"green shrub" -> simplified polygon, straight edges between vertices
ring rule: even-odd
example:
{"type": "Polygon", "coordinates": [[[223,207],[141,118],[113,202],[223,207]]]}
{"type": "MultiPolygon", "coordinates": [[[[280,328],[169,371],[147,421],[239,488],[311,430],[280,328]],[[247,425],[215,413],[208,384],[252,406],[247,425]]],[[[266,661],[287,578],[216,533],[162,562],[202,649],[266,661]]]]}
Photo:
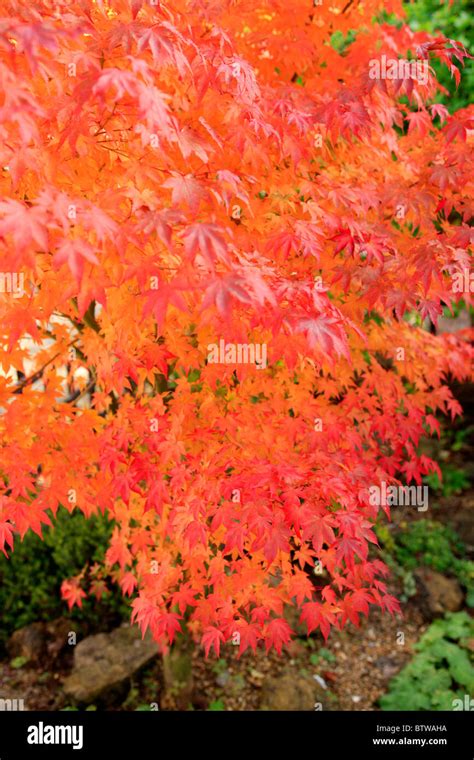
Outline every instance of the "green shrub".
{"type": "Polygon", "coordinates": [[[441,492],[443,496],[447,497],[461,492],[470,487],[470,481],[463,470],[446,464],[441,464],[440,467],[442,477],[441,481],[437,473],[431,473],[424,478],[425,483],[434,490],[441,492]]]}
{"type": "MultiPolygon", "coordinates": [[[[414,31],[425,30],[431,33],[440,33],[446,37],[461,42],[471,53],[474,46],[474,27],[472,23],[472,0],[457,0],[452,4],[444,0],[419,0],[414,3],[410,2],[405,4],[405,8],[409,25],[414,31]]],[[[437,100],[445,103],[451,113],[461,108],[467,107],[471,102],[474,89],[474,66],[471,60],[467,61],[465,69],[462,73],[460,87],[456,90],[455,82],[447,68],[436,60],[429,62],[433,67],[440,82],[449,91],[450,96],[440,95],[437,100]]]]}
{"type": "Polygon", "coordinates": [[[448,572],[452,570],[457,556],[462,555],[464,551],[464,547],[455,531],[439,522],[422,519],[411,523],[395,537],[394,554],[397,561],[405,568],[414,569],[420,564],[428,566],[440,572],[448,572]]]}
{"type": "MultiPolygon", "coordinates": [[[[406,13],[408,25],[415,31],[426,31],[434,36],[441,36],[461,42],[471,54],[474,47],[474,28],[471,21],[472,11],[472,5],[471,0],[457,0],[451,5],[448,0],[418,0],[414,3],[410,0],[405,0],[404,7],[406,13]]],[[[441,85],[447,90],[447,94],[440,93],[435,97],[436,102],[441,102],[445,104],[451,114],[460,109],[465,108],[471,104],[474,87],[474,69],[473,62],[468,58],[464,69],[461,73],[461,82],[458,88],[447,67],[434,58],[430,58],[430,65],[434,70],[437,78],[441,85]]],[[[403,22],[399,17],[384,10],[377,17],[378,21],[401,28],[403,22]]],[[[411,54],[415,55],[414,49],[411,54]]]]}
{"type": "Polygon", "coordinates": [[[404,529],[393,535],[386,526],[381,526],[376,529],[378,537],[390,559],[388,561],[391,567],[396,571],[394,564],[402,571],[398,573],[402,578],[408,592],[408,596],[412,595],[409,590],[415,593],[416,589],[414,583],[410,583],[411,572],[419,566],[426,566],[438,571],[456,576],[458,580],[466,590],[466,601],[468,605],[474,607],[474,562],[465,558],[465,548],[457,533],[449,527],[438,522],[423,519],[412,522],[404,529]]]}
{"type": "Polygon", "coordinates": [[[452,710],[454,699],[464,700],[466,693],[469,697],[474,694],[474,654],[471,648],[474,631],[474,621],[466,612],[446,613],[445,618],[434,621],[414,648],[417,653],[408,665],[390,682],[388,692],[379,699],[382,710],[452,710]]]}
{"type": "Polygon", "coordinates": [[[82,609],[76,608],[70,613],[60,595],[60,587],[63,580],[77,574],[90,562],[99,562],[103,559],[114,524],[104,516],[98,515],[87,520],[78,509],[70,513],[61,506],[53,522],[53,528],[44,527],[44,541],[31,532],[27,533],[23,541],[16,539],[15,550],[8,559],[0,554],[0,646],[14,630],[37,620],[48,621],[60,616],[68,615],[73,619],[97,625],[111,618],[120,619],[125,616],[126,606],[119,591],[110,592],[100,601],[89,598],[84,600],[82,609]]]}

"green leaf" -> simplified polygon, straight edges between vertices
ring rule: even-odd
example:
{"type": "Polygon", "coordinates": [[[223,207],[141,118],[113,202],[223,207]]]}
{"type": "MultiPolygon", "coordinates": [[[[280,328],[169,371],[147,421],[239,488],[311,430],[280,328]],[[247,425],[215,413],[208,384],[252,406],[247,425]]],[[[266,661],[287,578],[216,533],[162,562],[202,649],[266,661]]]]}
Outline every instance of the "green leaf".
{"type": "Polygon", "coordinates": [[[18,669],[22,668],[25,664],[29,662],[29,658],[28,658],[24,656],[18,656],[11,660],[10,665],[13,669],[18,669]]]}
{"type": "Polygon", "coordinates": [[[215,700],[209,704],[208,711],[224,711],[225,709],[225,705],[223,701],[221,700],[215,700]]]}

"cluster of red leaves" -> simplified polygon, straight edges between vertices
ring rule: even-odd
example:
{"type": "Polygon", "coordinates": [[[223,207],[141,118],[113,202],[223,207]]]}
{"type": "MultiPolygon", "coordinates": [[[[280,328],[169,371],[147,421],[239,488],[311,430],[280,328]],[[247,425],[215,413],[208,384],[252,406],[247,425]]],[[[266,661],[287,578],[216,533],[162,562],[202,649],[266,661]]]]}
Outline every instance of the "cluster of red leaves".
{"type": "MultiPolygon", "coordinates": [[[[452,293],[453,276],[469,268],[473,213],[473,109],[455,113],[431,103],[439,86],[431,70],[427,82],[370,80],[369,61],[380,56],[439,56],[456,78],[467,52],[455,42],[371,21],[383,9],[403,15],[400,0],[337,1],[314,6],[309,0],[178,0],[151,3],[146,0],[5,0],[0,27],[0,189],[0,251],[2,272],[24,274],[24,295],[0,294],[1,337],[0,415],[1,464],[0,547],[5,551],[30,528],[39,534],[61,504],[90,513],[107,510],[116,524],[104,567],[133,600],[133,618],[165,647],[185,628],[209,651],[236,640],[241,653],[262,643],[280,651],[292,635],[284,607],[296,604],[309,632],[357,622],[374,604],[393,613],[399,607],[385,585],[386,568],[370,549],[377,510],[368,499],[369,485],[401,479],[417,482],[437,465],[417,452],[420,435],[436,429],[436,411],[455,416],[460,410],[445,381],[469,376],[472,353],[467,334],[435,336],[421,326],[427,316],[434,324],[445,305],[471,293],[452,293]],[[208,363],[208,345],[227,343],[268,345],[268,367],[208,363]],[[341,53],[328,44],[332,33],[356,30],[355,40],[341,53]]],[[[81,578],[64,582],[63,593],[71,606],[84,598],[81,578]]]]}

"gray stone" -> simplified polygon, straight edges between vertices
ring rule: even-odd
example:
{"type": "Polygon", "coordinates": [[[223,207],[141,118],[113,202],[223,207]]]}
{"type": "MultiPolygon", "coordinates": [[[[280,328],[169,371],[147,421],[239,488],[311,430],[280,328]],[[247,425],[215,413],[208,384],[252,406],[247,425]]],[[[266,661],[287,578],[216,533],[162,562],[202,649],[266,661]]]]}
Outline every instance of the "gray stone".
{"type": "Polygon", "coordinates": [[[269,678],[263,683],[260,709],[267,711],[314,711],[318,709],[327,710],[331,710],[330,701],[327,691],[312,678],[290,670],[286,670],[281,675],[269,678]]]}
{"type": "Polygon", "coordinates": [[[35,622],[15,631],[6,644],[7,651],[11,658],[24,657],[32,664],[49,664],[55,661],[68,644],[68,635],[73,623],[65,618],[58,618],[47,623],[41,622],[35,622]]]}
{"type": "Polygon", "coordinates": [[[53,663],[58,657],[69,645],[69,637],[70,633],[77,633],[71,628],[74,628],[72,621],[65,618],[59,618],[46,623],[46,647],[47,651],[46,660],[53,663]]]}
{"type": "Polygon", "coordinates": [[[89,704],[98,702],[102,704],[112,704],[125,696],[131,677],[151,661],[158,653],[157,645],[149,634],[142,640],[139,627],[124,626],[107,634],[103,633],[87,637],[77,645],[74,654],[74,664],[72,673],[64,681],[63,688],[66,695],[71,701],[80,704],[89,704]]]}
{"type": "Polygon", "coordinates": [[[229,681],[231,677],[229,671],[225,671],[223,672],[218,674],[216,678],[216,683],[221,687],[225,687],[229,681]]]}
{"type": "Polygon", "coordinates": [[[43,659],[46,652],[46,627],[44,623],[40,622],[34,622],[15,631],[7,642],[6,647],[8,653],[11,658],[24,657],[29,663],[38,663],[43,659]]]}
{"type": "Polygon", "coordinates": [[[421,597],[421,606],[425,616],[429,619],[443,614],[448,611],[453,612],[460,610],[463,604],[463,593],[459,583],[456,579],[449,578],[434,570],[424,567],[415,570],[414,574],[421,597]]]}
{"type": "Polygon", "coordinates": [[[466,309],[462,309],[459,313],[457,317],[448,317],[440,316],[437,324],[436,333],[439,334],[447,333],[452,334],[464,329],[471,328],[471,320],[469,311],[466,309]]]}
{"type": "Polygon", "coordinates": [[[400,671],[401,665],[396,657],[385,656],[381,656],[376,659],[374,664],[381,672],[382,678],[388,681],[400,671]]]}

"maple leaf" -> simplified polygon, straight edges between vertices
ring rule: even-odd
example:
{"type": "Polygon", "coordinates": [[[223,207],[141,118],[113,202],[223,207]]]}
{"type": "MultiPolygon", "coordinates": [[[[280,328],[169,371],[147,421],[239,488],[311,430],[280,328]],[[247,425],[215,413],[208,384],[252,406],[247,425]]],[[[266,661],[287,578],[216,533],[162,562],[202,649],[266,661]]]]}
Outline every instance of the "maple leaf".
{"type": "Polygon", "coordinates": [[[161,186],[172,189],[171,199],[173,204],[178,205],[182,203],[188,206],[193,213],[197,211],[201,199],[205,197],[206,193],[201,183],[190,174],[184,175],[183,176],[173,173],[173,176],[166,180],[161,186]]]}
{"type": "Polygon", "coordinates": [[[348,566],[351,570],[354,566],[354,557],[358,555],[364,562],[367,558],[367,547],[363,542],[355,538],[346,535],[341,537],[338,541],[336,553],[338,560],[345,560],[348,566]]]}
{"type": "Polygon", "coordinates": [[[41,210],[34,207],[30,208],[18,201],[8,198],[6,198],[0,201],[0,237],[11,235],[15,246],[20,254],[34,241],[40,250],[46,250],[48,247],[48,238],[44,215],[41,210]]]}
{"type": "Polygon", "coordinates": [[[247,104],[251,104],[260,97],[260,91],[255,74],[254,70],[249,62],[237,56],[233,56],[223,60],[216,69],[216,76],[222,78],[227,85],[235,84],[234,92],[236,97],[240,99],[247,104]]]}
{"type": "Polygon", "coordinates": [[[426,110],[419,110],[421,111],[407,113],[406,117],[409,123],[408,132],[410,134],[415,131],[419,133],[420,137],[424,137],[432,126],[429,114],[426,110]]]}
{"type": "Polygon", "coordinates": [[[111,540],[111,544],[106,553],[106,561],[111,565],[117,562],[119,563],[122,571],[126,565],[130,563],[131,555],[124,542],[119,530],[116,529],[111,540]]]}
{"type": "Polygon", "coordinates": [[[466,142],[468,129],[472,129],[474,125],[474,120],[471,118],[458,118],[457,115],[449,118],[444,129],[446,136],[446,142],[449,143],[453,141],[457,136],[464,142],[466,142]]]}
{"type": "Polygon", "coordinates": [[[435,326],[438,321],[438,317],[442,314],[442,309],[441,304],[430,300],[420,299],[420,314],[422,319],[429,318],[435,326]]]}
{"type": "Polygon", "coordinates": [[[284,258],[288,258],[293,250],[297,250],[299,246],[299,241],[295,233],[290,230],[284,230],[273,236],[268,242],[266,247],[266,251],[273,256],[277,256],[280,252],[284,258]]]}
{"type": "Polygon", "coordinates": [[[173,595],[173,605],[177,605],[180,613],[182,616],[188,606],[193,606],[194,608],[197,604],[196,598],[196,591],[189,583],[184,585],[177,591],[173,595]]]}
{"type": "Polygon", "coordinates": [[[231,296],[237,299],[241,302],[250,304],[252,301],[251,297],[245,287],[246,281],[244,278],[233,275],[227,275],[226,277],[216,278],[206,289],[201,308],[204,310],[210,306],[215,304],[219,312],[228,317],[230,313],[231,296]]]}
{"type": "Polygon", "coordinates": [[[290,580],[289,587],[289,593],[291,597],[295,597],[297,605],[300,607],[305,599],[311,600],[313,596],[314,590],[313,584],[311,582],[306,573],[299,571],[295,571],[294,574],[290,580]]]}
{"type": "Polygon", "coordinates": [[[100,243],[109,239],[113,239],[117,234],[119,230],[119,225],[106,213],[101,208],[91,203],[81,216],[82,223],[86,229],[94,231],[100,243]]]}
{"type": "Polygon", "coordinates": [[[104,99],[106,91],[111,88],[115,90],[114,96],[118,99],[123,98],[126,94],[132,96],[136,95],[137,83],[137,79],[131,72],[112,67],[109,67],[102,70],[98,75],[91,91],[93,95],[98,95],[104,99]]]}
{"type": "Polygon", "coordinates": [[[184,534],[189,544],[190,550],[194,547],[199,543],[206,543],[206,529],[204,525],[198,521],[194,520],[187,526],[184,534]]]}
{"type": "Polygon", "coordinates": [[[188,226],[183,234],[185,251],[186,255],[189,259],[194,259],[200,254],[205,262],[213,269],[216,261],[221,261],[230,265],[230,259],[221,229],[217,224],[201,223],[197,223],[188,226]]]}
{"type": "Polygon", "coordinates": [[[441,165],[434,165],[431,175],[432,182],[440,187],[443,192],[445,191],[448,185],[455,186],[457,173],[456,167],[441,165]]]}
{"type": "Polygon", "coordinates": [[[336,620],[335,614],[336,609],[318,602],[307,602],[302,607],[300,622],[306,623],[309,634],[318,627],[321,631],[322,635],[327,639],[331,626],[335,624],[336,620]]]}
{"type": "Polygon", "coordinates": [[[58,50],[58,36],[67,34],[65,30],[59,30],[54,26],[37,21],[32,23],[17,24],[11,29],[10,33],[17,42],[16,51],[25,54],[32,72],[36,72],[39,64],[38,60],[39,58],[40,48],[45,48],[53,53],[58,50]]]}
{"type": "Polygon", "coordinates": [[[55,252],[53,259],[56,266],[60,266],[66,262],[74,277],[79,281],[83,278],[84,261],[88,261],[93,264],[98,264],[99,261],[92,248],[86,241],[79,239],[72,240],[66,239],[60,243],[55,252]]]}
{"type": "Polygon", "coordinates": [[[149,627],[153,634],[156,630],[160,614],[155,604],[143,594],[139,594],[132,602],[132,622],[137,622],[140,627],[143,639],[149,627]]]}
{"type": "Polygon", "coordinates": [[[208,658],[209,654],[211,648],[214,648],[215,653],[217,657],[219,657],[220,651],[220,646],[224,639],[224,635],[219,629],[215,627],[210,626],[204,630],[201,640],[201,642],[204,648],[206,660],[208,658]]]}
{"type": "Polygon", "coordinates": [[[283,646],[288,644],[290,642],[292,633],[291,629],[287,621],[281,618],[273,618],[268,624],[266,630],[267,639],[266,640],[266,648],[267,652],[273,645],[278,653],[281,654],[283,646]]]}
{"type": "Polygon", "coordinates": [[[304,538],[310,538],[312,542],[315,551],[318,553],[326,542],[329,546],[334,542],[335,534],[333,529],[336,524],[334,518],[331,514],[312,514],[304,520],[302,525],[304,538]]]}
{"type": "Polygon", "coordinates": [[[177,132],[177,143],[184,158],[187,158],[193,154],[195,154],[199,159],[205,163],[209,161],[208,151],[212,150],[212,147],[194,130],[186,126],[177,132]]]}
{"type": "Polygon", "coordinates": [[[384,594],[381,600],[382,607],[388,611],[390,615],[398,614],[399,615],[401,614],[400,603],[392,595],[384,594]]]}
{"type": "Polygon", "coordinates": [[[246,621],[239,621],[235,626],[236,632],[238,632],[240,639],[238,658],[249,648],[255,653],[256,653],[257,646],[261,636],[260,630],[258,626],[246,621]]]}
{"type": "Polygon", "coordinates": [[[152,312],[159,326],[164,323],[169,303],[183,311],[187,311],[187,306],[183,296],[179,290],[184,290],[185,286],[177,277],[169,283],[160,284],[159,289],[153,289],[147,292],[148,298],[144,306],[143,313],[144,318],[152,312]]]}
{"type": "Polygon", "coordinates": [[[354,251],[355,243],[356,242],[352,233],[349,229],[341,230],[338,234],[333,237],[333,240],[336,241],[335,254],[346,248],[351,255],[354,251]]]}
{"type": "Polygon", "coordinates": [[[369,592],[365,589],[358,589],[345,595],[339,603],[339,604],[342,609],[342,615],[341,622],[343,625],[348,618],[355,626],[359,625],[359,612],[367,616],[369,612],[369,604],[372,600],[369,592]]]}
{"type": "Polygon", "coordinates": [[[64,580],[61,585],[61,594],[67,603],[70,610],[75,605],[81,608],[83,599],[86,598],[86,594],[79,584],[78,580],[74,579],[69,580],[64,580]]]}
{"type": "Polygon", "coordinates": [[[0,523],[0,549],[7,558],[8,556],[5,546],[9,546],[12,550],[14,544],[12,527],[8,521],[2,520],[0,523]]]}
{"type": "Polygon", "coordinates": [[[349,359],[350,355],[345,334],[341,327],[341,322],[337,318],[321,314],[317,315],[319,316],[304,318],[299,320],[296,327],[296,332],[303,332],[306,334],[310,348],[319,348],[328,355],[335,353],[338,355],[342,355],[349,359]]]}
{"type": "Polygon", "coordinates": [[[265,556],[269,563],[273,562],[279,551],[288,551],[289,544],[288,540],[290,536],[290,532],[287,527],[282,517],[273,521],[273,525],[267,529],[267,538],[263,550],[265,556]]]}
{"type": "MultiPolygon", "coordinates": [[[[184,217],[180,211],[173,209],[163,209],[159,211],[153,211],[144,207],[139,209],[142,211],[141,220],[137,226],[138,231],[143,231],[145,235],[149,235],[154,231],[166,248],[172,249],[172,224],[183,221],[184,217]]],[[[139,267],[137,272],[141,272],[141,267],[139,267]]]]}
{"type": "Polygon", "coordinates": [[[420,463],[415,457],[413,460],[403,463],[402,469],[405,474],[407,482],[410,483],[413,479],[418,485],[421,484],[420,463]]]}
{"type": "Polygon", "coordinates": [[[133,592],[137,584],[137,580],[131,571],[125,574],[121,579],[120,584],[122,591],[125,595],[130,596],[133,592]]]}
{"type": "Polygon", "coordinates": [[[430,106],[430,110],[433,118],[438,115],[441,123],[445,122],[449,116],[449,112],[447,108],[443,105],[439,103],[435,103],[430,106]]]}
{"type": "Polygon", "coordinates": [[[172,644],[177,633],[181,632],[180,616],[173,612],[167,612],[160,615],[156,622],[156,631],[159,638],[164,638],[167,643],[172,644]]]}
{"type": "MultiPolygon", "coordinates": [[[[172,64],[177,67],[181,75],[185,74],[187,68],[189,71],[189,64],[186,57],[180,48],[176,43],[181,37],[178,30],[171,24],[167,22],[161,22],[148,29],[146,28],[142,29],[135,35],[137,40],[137,52],[141,52],[148,46],[153,56],[153,63],[161,67],[172,64]]],[[[160,3],[156,2],[157,7],[160,3]]]]}

